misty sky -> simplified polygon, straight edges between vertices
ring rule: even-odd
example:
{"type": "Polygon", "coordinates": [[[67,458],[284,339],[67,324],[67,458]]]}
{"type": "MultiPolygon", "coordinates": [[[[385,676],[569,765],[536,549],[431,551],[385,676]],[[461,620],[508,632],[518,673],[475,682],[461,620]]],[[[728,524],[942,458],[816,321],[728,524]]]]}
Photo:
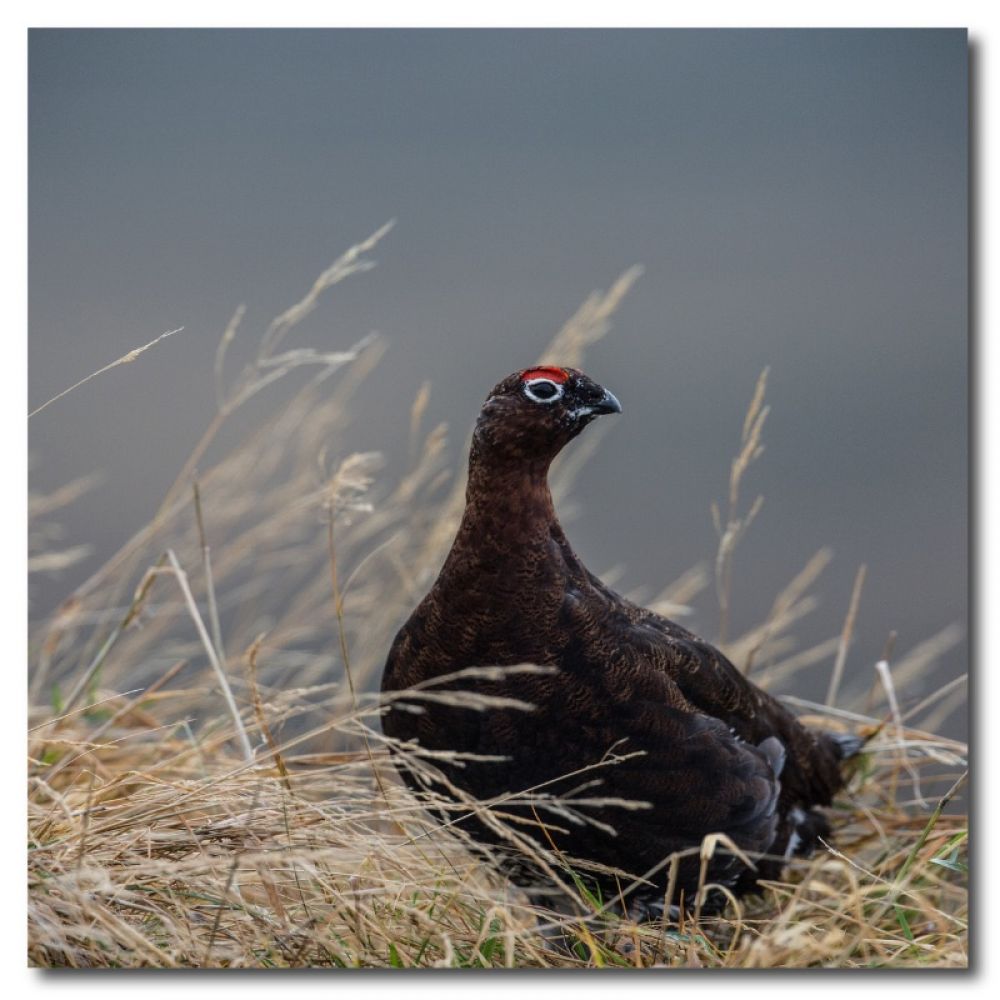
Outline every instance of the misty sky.
{"type": "MultiPolygon", "coordinates": [[[[148,518],[214,411],[212,361],[218,336],[240,301],[254,330],[299,298],[333,257],[392,217],[399,223],[376,251],[379,268],[344,285],[306,326],[301,341],[334,349],[376,328],[391,344],[352,433],[356,448],[405,454],[409,405],[424,378],[434,383],[428,418],[449,421],[456,455],[488,389],[511,370],[528,365],[587,294],[638,262],[646,271],[617,314],[613,333],[589,352],[587,371],[618,394],[625,409],[581,477],[570,538],[595,572],[623,567],[618,586],[658,588],[716,550],[708,503],[725,496],[728,467],[757,374],[771,365],[766,448],[746,487],[767,501],[735,561],[736,626],[751,626],[820,544],[832,546],[836,558],[818,588],[824,603],[798,629],[806,643],[838,632],[859,562],[870,570],[848,671],[865,684],[890,628],[903,651],[967,613],[967,41],[965,31],[32,31],[29,51],[30,271],[29,399],[33,407],[88,373],[170,328],[187,328],[142,359],[93,381],[30,421],[31,484],[42,491],[99,468],[104,484],[63,516],[69,544],[93,543],[96,554],[57,580],[32,582],[33,615],[43,613],[148,518]]],[[[690,625],[711,635],[718,611],[706,592],[690,625]]],[[[948,656],[944,677],[966,670],[964,646],[948,656]]]]}

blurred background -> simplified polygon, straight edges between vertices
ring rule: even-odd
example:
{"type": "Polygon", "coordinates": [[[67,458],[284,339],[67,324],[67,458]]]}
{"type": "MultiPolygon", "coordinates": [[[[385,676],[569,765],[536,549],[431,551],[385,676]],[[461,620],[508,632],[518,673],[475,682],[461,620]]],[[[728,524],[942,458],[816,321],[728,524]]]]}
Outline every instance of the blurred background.
{"type": "MultiPolygon", "coordinates": [[[[294,342],[334,351],[378,330],[389,349],[355,401],[345,438],[355,450],[384,452],[387,476],[407,463],[411,404],[425,380],[431,383],[426,422],[448,421],[453,467],[487,390],[509,371],[530,365],[593,289],[606,289],[633,263],[645,269],[616,312],[613,332],[588,352],[585,369],[617,394],[625,408],[581,473],[567,511],[567,532],[588,565],[623,590],[649,596],[717,551],[710,502],[725,504],[730,464],[759,372],[770,365],[763,453],[742,483],[745,506],[760,492],[766,501],[733,559],[733,633],[763,620],[778,593],[822,545],[834,553],[816,588],[822,603],[795,627],[804,647],[840,633],[859,564],[868,565],[844,687],[866,690],[890,630],[901,653],[941,635],[937,672],[907,693],[911,701],[967,669],[967,43],[965,31],[661,31],[33,30],[29,40],[30,270],[29,398],[33,409],[80,378],[171,328],[185,330],[48,407],[30,421],[31,489],[43,494],[96,471],[101,482],[59,513],[58,546],[90,546],[85,559],[30,579],[30,616],[39,623],[152,515],[217,407],[213,370],[217,342],[238,303],[255,332],[302,296],[331,260],[393,217],[398,223],[373,252],[378,267],[345,283],[294,333],[294,342]]],[[[720,609],[711,585],[698,594],[684,624],[717,635],[720,609]]],[[[825,690],[828,666],[800,686],[809,697],[825,690]]],[[[964,735],[964,708],[957,704],[945,728],[964,735]]]]}

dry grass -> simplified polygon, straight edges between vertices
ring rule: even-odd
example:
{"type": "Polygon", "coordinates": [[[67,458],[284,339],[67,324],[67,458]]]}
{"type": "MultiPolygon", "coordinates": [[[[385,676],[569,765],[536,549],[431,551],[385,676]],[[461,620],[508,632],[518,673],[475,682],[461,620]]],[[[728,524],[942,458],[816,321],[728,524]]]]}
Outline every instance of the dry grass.
{"type": "MultiPolygon", "coordinates": [[[[377,455],[341,451],[353,395],[375,368],[384,348],[370,337],[339,353],[279,348],[330,285],[367,268],[384,229],[343,256],[264,333],[256,358],[227,386],[223,367],[243,313],[226,330],[218,353],[219,411],[151,522],[77,590],[33,635],[29,745],[29,961],[37,966],[331,966],[717,966],[966,966],[966,820],[946,800],[965,771],[966,746],[931,733],[965,696],[958,678],[903,712],[900,689],[919,680],[958,637],[948,629],[892,664],[888,652],[867,701],[826,706],[797,704],[815,722],[872,735],[848,790],[834,810],[837,844],[720,916],[666,926],[629,923],[586,893],[566,891],[557,911],[534,903],[469,848],[452,826],[432,817],[395,776],[378,723],[377,682],[391,633],[433,579],[460,516],[463,486],[441,427],[422,430],[428,388],[419,387],[410,421],[411,467],[387,482],[377,455]],[[280,396],[266,419],[226,442],[224,433],[248,400],[273,383],[280,396]]],[[[809,591],[829,557],[822,549],[777,597],[766,622],[726,644],[731,655],[772,691],[790,690],[801,670],[842,671],[852,625],[809,650],[796,648],[791,628],[814,603],[809,591]]],[[[726,629],[733,549],[751,516],[738,513],[740,480],[759,449],[765,411],[763,379],[755,393],[732,474],[726,525],[721,522],[717,580],[726,629]]],[[[630,271],[606,294],[596,293],[557,336],[559,358],[579,361],[585,346],[606,333],[613,309],[639,272],[630,271]]],[[[663,590],[654,603],[677,614],[709,584],[697,567],[663,590]]],[[[554,492],[565,498],[587,449],[581,446],[558,466],[554,492]]],[[[585,817],[586,802],[554,803],[535,790],[523,793],[548,810],[585,817]]],[[[79,493],[85,484],[33,502],[40,520],[79,493]]],[[[529,845],[509,826],[510,841],[555,868],[566,861],[529,845]]],[[[56,553],[34,566],[65,565],[73,555],[56,553]]],[[[442,804],[453,815],[482,804],[442,804]]],[[[483,700],[454,693],[474,712],[483,700]]]]}

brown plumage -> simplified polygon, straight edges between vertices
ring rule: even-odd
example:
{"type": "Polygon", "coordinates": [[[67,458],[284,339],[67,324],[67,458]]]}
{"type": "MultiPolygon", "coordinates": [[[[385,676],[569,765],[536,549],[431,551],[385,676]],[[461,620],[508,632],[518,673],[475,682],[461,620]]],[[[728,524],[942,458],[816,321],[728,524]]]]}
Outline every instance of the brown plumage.
{"type": "MultiPolygon", "coordinates": [[[[814,807],[827,805],[843,783],[839,761],[857,750],[859,741],[805,729],[782,705],[747,679],[716,649],[684,628],[619,596],[588,571],[573,551],[558,521],[547,482],[548,467],[560,450],[598,415],[622,411],[615,396],[575,369],[537,368],[513,374],[498,384],[487,398],[472,438],[465,514],[437,581],[397,635],[388,657],[381,690],[392,695],[382,720],[385,734],[415,747],[503,758],[436,763],[446,780],[481,801],[507,797],[500,810],[519,833],[557,850],[563,862],[590,861],[642,879],[630,902],[643,911],[663,902],[671,853],[697,847],[708,833],[723,832],[745,853],[772,857],[758,863],[756,875],[777,875],[784,857],[808,851],[828,826],[814,807]],[[527,663],[558,669],[542,674],[512,673],[499,679],[463,678],[443,686],[529,702],[534,710],[491,706],[485,712],[415,697],[410,705],[398,692],[468,667],[527,663]],[[516,793],[533,790],[544,795],[617,801],[576,807],[577,814],[518,801],[516,793]]],[[[708,877],[741,892],[753,888],[755,876],[732,855],[721,850],[709,866],[708,877]]],[[[675,896],[690,901],[699,879],[697,851],[680,863],[675,896]]],[[[474,838],[504,851],[511,847],[491,826],[470,816],[462,821],[474,838]]],[[[590,880],[609,901],[630,884],[628,877],[597,873],[590,880]]],[[[510,874],[525,885],[545,882],[538,872],[512,856],[510,874]]],[[[423,780],[404,766],[406,781],[419,790],[423,780]]]]}

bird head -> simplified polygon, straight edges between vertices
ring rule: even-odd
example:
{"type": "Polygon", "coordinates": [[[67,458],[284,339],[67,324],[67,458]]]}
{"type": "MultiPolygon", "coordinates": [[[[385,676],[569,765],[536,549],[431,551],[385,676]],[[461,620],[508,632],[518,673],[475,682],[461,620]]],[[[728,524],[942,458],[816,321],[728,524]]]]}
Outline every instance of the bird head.
{"type": "Polygon", "coordinates": [[[474,432],[474,446],[481,455],[518,460],[541,460],[546,464],[571,440],[599,415],[622,412],[621,404],[613,394],[579,370],[552,366],[540,366],[513,373],[496,385],[485,402],[474,432]]]}

